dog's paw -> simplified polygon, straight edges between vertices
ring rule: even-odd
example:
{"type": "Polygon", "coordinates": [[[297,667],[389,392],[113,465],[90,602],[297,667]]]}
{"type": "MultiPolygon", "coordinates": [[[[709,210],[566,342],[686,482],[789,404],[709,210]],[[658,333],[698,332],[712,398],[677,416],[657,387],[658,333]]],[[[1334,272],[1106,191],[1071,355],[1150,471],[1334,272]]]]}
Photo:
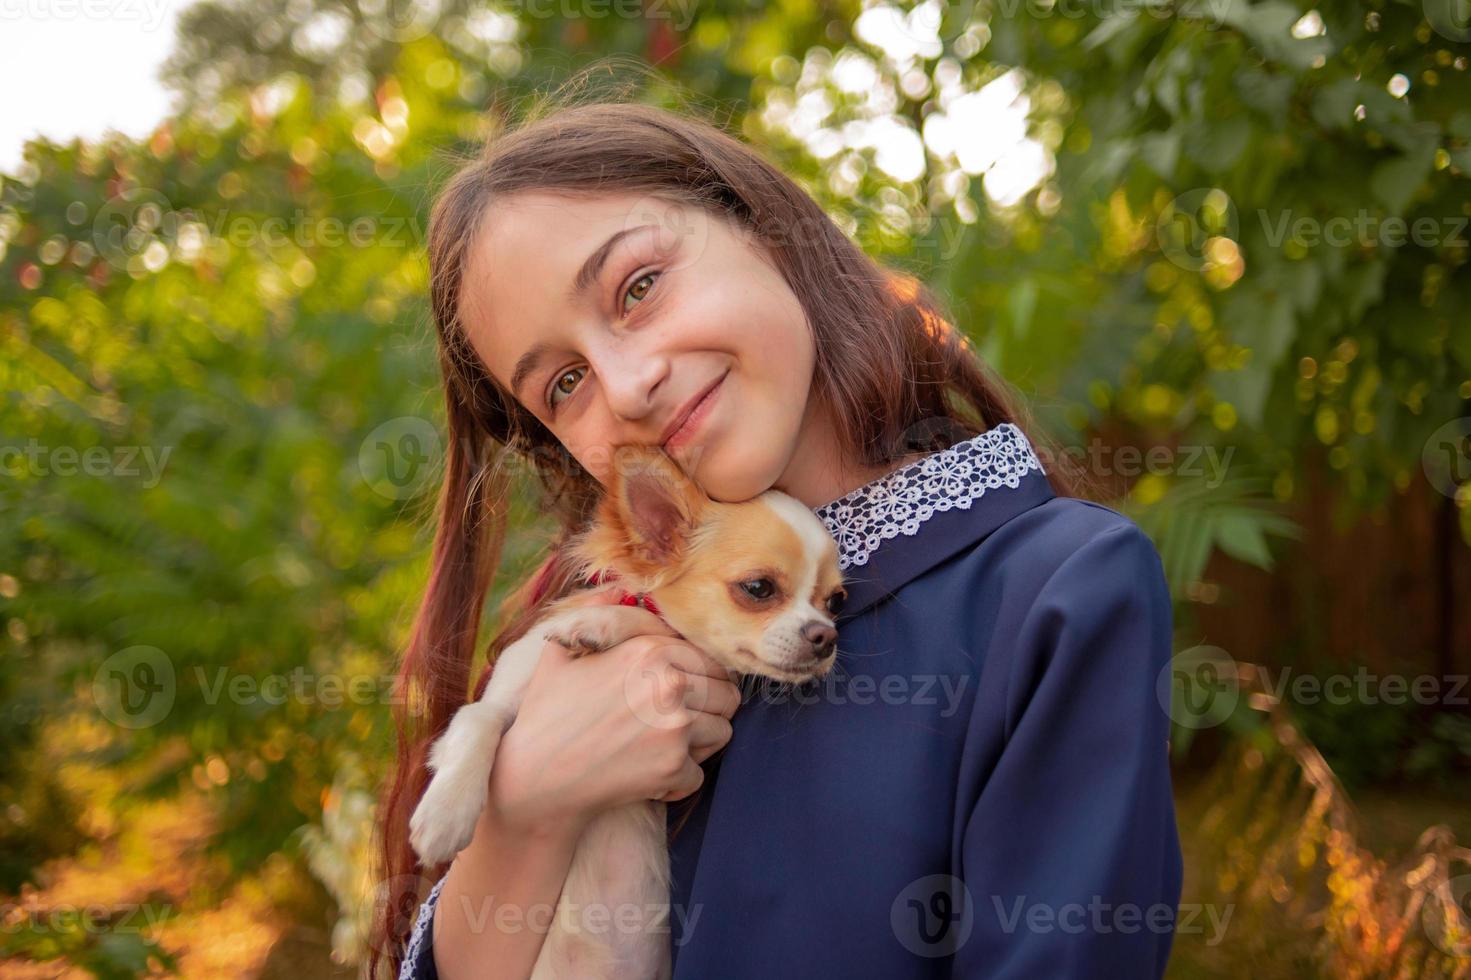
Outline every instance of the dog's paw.
{"type": "Polygon", "coordinates": [[[485,804],[487,791],[483,786],[477,794],[473,785],[466,785],[445,774],[436,774],[410,819],[410,843],[423,864],[430,867],[449,861],[468,845],[473,837],[475,828],[485,804]]]}
{"type": "Polygon", "coordinates": [[[621,634],[615,632],[607,622],[598,622],[596,618],[590,617],[584,620],[576,620],[550,628],[545,634],[545,638],[566,648],[574,658],[607,650],[622,640],[621,634]]]}

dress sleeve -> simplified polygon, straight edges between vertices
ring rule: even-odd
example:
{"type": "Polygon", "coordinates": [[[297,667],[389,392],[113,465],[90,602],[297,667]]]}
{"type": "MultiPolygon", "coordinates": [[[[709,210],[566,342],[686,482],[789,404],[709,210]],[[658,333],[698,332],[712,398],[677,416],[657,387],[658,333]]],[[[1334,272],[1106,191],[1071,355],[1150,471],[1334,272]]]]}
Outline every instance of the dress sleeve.
{"type": "Polygon", "coordinates": [[[972,784],[969,816],[961,810],[957,862],[973,914],[968,936],[957,936],[952,976],[966,978],[1159,977],[1169,956],[1181,885],[1182,866],[1169,771],[1169,719],[1156,694],[1156,682],[1172,654],[1172,605],[1158,554],[1149,538],[1131,522],[1123,521],[1096,534],[1058,565],[1024,615],[995,676],[984,679],[967,737],[989,743],[988,775],[972,784]]]}
{"type": "Polygon", "coordinates": [[[415,925],[407,944],[398,980],[438,980],[432,945],[432,932],[433,918],[439,895],[445,880],[443,876],[433,887],[420,907],[415,925]]]}

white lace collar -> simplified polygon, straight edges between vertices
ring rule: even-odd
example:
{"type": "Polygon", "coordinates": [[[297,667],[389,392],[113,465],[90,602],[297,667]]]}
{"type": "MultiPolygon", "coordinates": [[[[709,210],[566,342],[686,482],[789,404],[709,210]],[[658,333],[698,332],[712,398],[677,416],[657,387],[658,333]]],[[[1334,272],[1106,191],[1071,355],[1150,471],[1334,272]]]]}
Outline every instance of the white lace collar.
{"type": "Polygon", "coordinates": [[[1008,421],[900,468],[814,510],[838,543],[840,570],[864,565],[883,542],[902,533],[911,537],[934,513],[967,508],[989,490],[1018,487],[1025,473],[1044,470],[1029,441],[1018,427],[1008,421]]]}

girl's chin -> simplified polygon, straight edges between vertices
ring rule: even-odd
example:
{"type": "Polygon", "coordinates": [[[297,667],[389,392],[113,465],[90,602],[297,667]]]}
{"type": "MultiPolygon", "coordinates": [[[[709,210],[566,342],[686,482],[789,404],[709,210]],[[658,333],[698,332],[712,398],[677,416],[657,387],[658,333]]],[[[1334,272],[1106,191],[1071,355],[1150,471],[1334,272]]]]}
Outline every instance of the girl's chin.
{"type": "Polygon", "coordinates": [[[761,450],[765,448],[758,443],[748,451],[730,441],[718,441],[713,444],[707,444],[696,460],[693,470],[676,456],[676,460],[713,501],[727,503],[744,502],[770,488],[772,481],[764,479],[765,471],[761,450]]]}
{"type": "Polygon", "coordinates": [[[669,455],[691,478],[703,483],[703,478],[719,468],[713,464],[716,454],[716,440],[708,437],[703,437],[697,441],[680,446],[670,451],[669,455]]]}

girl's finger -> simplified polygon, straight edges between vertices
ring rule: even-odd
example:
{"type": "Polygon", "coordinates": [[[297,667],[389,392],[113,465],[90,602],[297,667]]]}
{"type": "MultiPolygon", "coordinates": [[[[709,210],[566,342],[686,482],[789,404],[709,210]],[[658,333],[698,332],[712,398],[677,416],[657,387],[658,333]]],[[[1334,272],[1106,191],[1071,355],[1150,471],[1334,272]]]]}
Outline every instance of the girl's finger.
{"type": "Polygon", "coordinates": [[[668,790],[656,799],[672,802],[687,797],[700,787],[704,779],[704,770],[693,761],[687,759],[683,768],[668,790]]]}
{"type": "Polygon", "coordinates": [[[689,682],[685,689],[684,704],[697,711],[723,717],[727,719],[731,718],[740,704],[740,693],[738,688],[732,681],[701,675],[689,675],[689,682]]]}
{"type": "Polygon", "coordinates": [[[702,762],[728,743],[733,733],[733,729],[730,722],[722,716],[701,713],[697,715],[691,726],[690,751],[691,759],[697,763],[702,762]]]}

